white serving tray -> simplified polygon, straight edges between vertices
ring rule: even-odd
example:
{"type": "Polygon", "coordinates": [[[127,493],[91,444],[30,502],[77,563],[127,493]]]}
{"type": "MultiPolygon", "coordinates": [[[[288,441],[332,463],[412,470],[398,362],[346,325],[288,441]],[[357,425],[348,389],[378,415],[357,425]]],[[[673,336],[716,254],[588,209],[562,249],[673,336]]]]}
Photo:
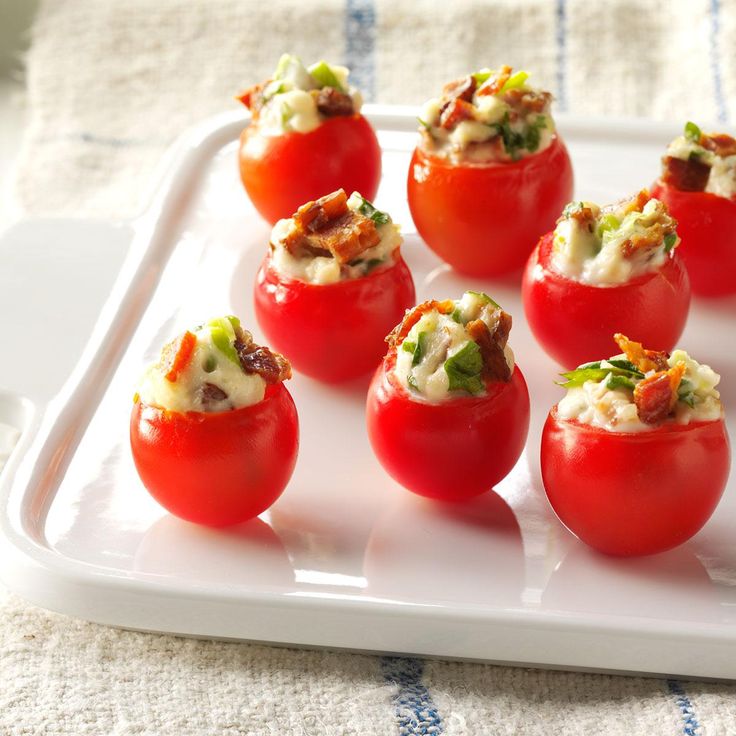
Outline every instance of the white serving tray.
{"type": "MultiPolygon", "coordinates": [[[[549,407],[559,399],[555,364],[538,349],[525,324],[516,281],[484,282],[457,277],[428,251],[412,230],[404,189],[409,154],[415,139],[413,110],[375,107],[369,110],[384,149],[384,177],[376,203],[405,225],[404,255],[415,275],[419,299],[453,297],[470,287],[490,292],[515,318],[511,341],[532,393],[532,419],[527,449],[511,475],[485,496],[463,506],[446,507],[413,496],[388,479],[371,453],[364,428],[365,380],[331,388],[297,375],[290,385],[301,419],[301,449],[294,478],[280,500],[257,521],[217,532],[171,518],[146,494],[134,470],[128,446],[128,417],[138,375],[168,337],[208,316],[235,312],[260,337],[251,306],[252,281],[267,244],[269,228],[255,213],[238,182],[235,145],[244,119],[232,114],[209,121],[182,139],[168,156],[151,205],[141,218],[126,224],[32,221],[8,231],[0,242],[0,322],[5,346],[0,368],[0,420],[22,429],[20,441],[0,478],[1,573],[6,585],[37,605],[115,626],[188,635],[565,667],[736,679],[736,496],[733,477],[720,506],[704,530],[680,549],[647,559],[621,560],[598,556],[569,534],[551,513],[541,486],[538,464],[540,430],[549,407]]],[[[576,167],[577,196],[607,202],[632,192],[655,179],[662,148],[680,127],[639,122],[587,121],[562,117],[559,123],[576,167]]],[[[733,436],[736,411],[736,356],[732,348],[736,300],[696,303],[681,344],[723,374],[723,396],[733,436]]]]}

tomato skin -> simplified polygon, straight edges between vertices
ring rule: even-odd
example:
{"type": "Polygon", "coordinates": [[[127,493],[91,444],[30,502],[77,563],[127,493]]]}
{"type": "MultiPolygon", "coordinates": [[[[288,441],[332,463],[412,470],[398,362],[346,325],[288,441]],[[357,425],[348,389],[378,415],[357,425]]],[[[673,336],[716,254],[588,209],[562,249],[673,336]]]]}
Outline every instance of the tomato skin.
{"type": "Polygon", "coordinates": [[[376,456],[391,477],[410,491],[429,498],[453,501],[465,500],[489,490],[510,472],[523,451],[529,427],[529,395],[524,378],[517,365],[509,383],[497,382],[488,384],[486,396],[454,398],[437,404],[414,400],[393,375],[396,354],[393,349],[376,372],[368,392],[366,417],[369,438],[376,456]]]}
{"type": "Polygon", "coordinates": [[[257,274],[254,294],[256,318],[269,343],[288,358],[294,368],[304,374],[322,381],[332,383],[362,376],[375,369],[385,352],[385,337],[403,317],[405,310],[415,305],[415,290],[411,273],[401,257],[390,267],[376,270],[363,277],[324,285],[312,284],[282,276],[272,265],[268,254],[257,274]]]}
{"type": "Polygon", "coordinates": [[[172,514],[188,521],[211,526],[227,526],[254,518],[274,503],[286,487],[295,466],[299,443],[297,410],[287,389],[281,383],[268,387],[263,400],[254,405],[224,412],[169,412],[136,400],[131,414],[130,437],[133,458],[143,484],[155,499],[172,514]]]}
{"type": "Polygon", "coordinates": [[[726,485],[730,466],[730,447],[724,420],[684,424],[666,423],[654,429],[637,433],[617,433],[557,417],[556,406],[549,414],[542,433],[541,454],[542,477],[547,496],[555,512],[564,525],[585,543],[606,554],[621,556],[646,555],[665,551],[683,543],[701,529],[715,509],[726,485]]]}
{"type": "Polygon", "coordinates": [[[736,293],[736,200],[723,197],[707,192],[692,192],[680,191],[659,181],[652,187],[652,195],[665,203],[678,224],[677,229],[682,241],[678,249],[688,271],[693,293],[700,296],[715,297],[736,293]]]}
{"type": "Polygon", "coordinates": [[[408,173],[408,199],[412,217],[418,232],[431,249],[460,273],[482,277],[492,277],[515,271],[522,267],[541,234],[553,227],[560,212],[573,195],[573,171],[567,148],[558,136],[545,150],[514,162],[503,164],[452,164],[445,159],[427,154],[419,146],[414,151],[408,173]]]}
{"type": "Polygon", "coordinates": [[[375,197],[381,177],[381,152],[375,132],[369,122],[360,114],[329,118],[309,133],[288,132],[281,135],[262,135],[257,123],[246,127],[240,136],[239,159],[240,176],[247,193],[259,213],[272,224],[280,219],[291,217],[301,205],[343,187],[348,194],[358,191],[371,202],[375,197]]]}
{"type": "Polygon", "coordinates": [[[529,258],[522,281],[522,295],[525,314],[532,333],[546,352],[564,367],[573,368],[587,361],[596,360],[598,355],[610,355],[613,333],[620,332],[652,349],[670,351],[674,348],[684,328],[690,305],[690,288],[687,272],[676,251],[658,271],[650,272],[621,285],[595,286],[574,281],[553,269],[550,264],[553,236],[551,231],[543,237],[529,258]]]}

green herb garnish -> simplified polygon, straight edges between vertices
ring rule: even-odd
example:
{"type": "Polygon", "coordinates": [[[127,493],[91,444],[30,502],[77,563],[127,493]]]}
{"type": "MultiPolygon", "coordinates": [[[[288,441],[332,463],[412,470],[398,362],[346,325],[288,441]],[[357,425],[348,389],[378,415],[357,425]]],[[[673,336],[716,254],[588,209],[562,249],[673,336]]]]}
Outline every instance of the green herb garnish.
{"type": "Polygon", "coordinates": [[[239,366],[240,362],[237,352],[233,344],[236,338],[240,322],[236,317],[225,317],[213,319],[209,323],[210,331],[212,342],[219,351],[224,354],[227,359],[239,366]]]}
{"type": "Polygon", "coordinates": [[[677,235],[674,233],[668,233],[664,238],[664,252],[667,253],[674,247],[677,241],[677,235]]]}
{"type": "Polygon", "coordinates": [[[372,203],[360,195],[359,194],[361,201],[361,205],[357,208],[360,213],[369,218],[377,225],[383,225],[392,222],[391,218],[387,213],[377,210],[372,203]]]}
{"type": "Polygon", "coordinates": [[[427,131],[431,130],[431,126],[429,123],[418,117],[417,116],[417,120],[421,126],[425,128],[427,131]]]}
{"type": "Polygon", "coordinates": [[[685,125],[684,130],[684,134],[685,138],[698,144],[702,135],[702,131],[694,122],[688,121],[685,125]]]}
{"type": "Polygon", "coordinates": [[[619,359],[610,359],[605,362],[611,367],[602,367],[600,361],[584,364],[572,371],[560,374],[567,380],[558,384],[563,387],[570,388],[582,386],[588,380],[599,382],[610,376],[621,376],[626,378],[633,384],[632,379],[639,379],[644,377],[643,373],[627,360],[619,359]]]}
{"type": "Polygon", "coordinates": [[[529,74],[524,71],[518,71],[508,78],[501,90],[501,92],[505,92],[509,90],[523,87],[529,76],[529,74]]]}
{"type": "Polygon", "coordinates": [[[606,389],[613,390],[619,388],[624,388],[634,391],[635,385],[627,376],[610,373],[606,381],[606,389]]]}
{"type": "Polygon", "coordinates": [[[459,351],[445,361],[444,369],[449,379],[449,390],[463,390],[471,394],[481,393],[485,388],[480,376],[483,365],[480,348],[474,341],[468,341],[459,351]]]}
{"type": "Polygon", "coordinates": [[[617,230],[621,224],[620,220],[614,215],[609,213],[603,216],[600,221],[597,230],[597,236],[602,239],[604,233],[617,230]]]}
{"type": "Polygon", "coordinates": [[[496,308],[501,309],[500,305],[496,302],[490,296],[483,292],[469,290],[465,293],[468,293],[482,301],[482,302],[492,304],[496,308]]]}
{"type": "Polygon", "coordinates": [[[308,71],[320,88],[327,87],[331,87],[344,92],[343,88],[334,72],[327,62],[322,60],[309,67],[308,71]]]}
{"type": "Polygon", "coordinates": [[[694,408],[695,402],[695,396],[692,383],[686,379],[681,379],[678,389],[678,401],[681,401],[689,406],[689,407],[694,408]]]}

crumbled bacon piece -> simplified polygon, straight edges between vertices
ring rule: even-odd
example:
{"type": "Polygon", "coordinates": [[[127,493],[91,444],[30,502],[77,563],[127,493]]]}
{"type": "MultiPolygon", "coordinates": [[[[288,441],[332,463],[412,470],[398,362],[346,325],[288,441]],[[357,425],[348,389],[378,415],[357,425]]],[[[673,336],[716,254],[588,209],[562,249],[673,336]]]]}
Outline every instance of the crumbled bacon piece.
{"type": "Polygon", "coordinates": [[[441,128],[448,130],[455,128],[461,121],[473,118],[473,107],[472,103],[456,98],[445,104],[441,111],[439,124],[441,128]]]}
{"type": "Polygon", "coordinates": [[[567,215],[563,215],[558,221],[559,222],[567,218],[574,220],[578,223],[581,228],[586,229],[592,233],[596,225],[597,219],[596,214],[591,207],[584,205],[571,209],[567,215]]]}
{"type": "Polygon", "coordinates": [[[259,374],[267,384],[274,384],[291,378],[291,367],[289,361],[280,354],[272,352],[269,348],[253,343],[249,333],[244,333],[243,339],[237,338],[234,345],[244,372],[248,374],[259,374]]]}
{"type": "Polygon", "coordinates": [[[354,107],[352,98],[347,94],[332,87],[325,87],[313,93],[317,109],[319,113],[326,117],[349,116],[354,113],[354,107]]]}
{"type": "Polygon", "coordinates": [[[262,105],[263,90],[268,83],[268,81],[251,86],[234,97],[244,105],[255,115],[262,105]]]}
{"type": "Polygon", "coordinates": [[[663,165],[662,182],[680,191],[697,192],[704,191],[709,179],[711,166],[696,156],[685,160],[666,155],[662,160],[663,165]]]}
{"type": "Polygon", "coordinates": [[[216,385],[211,383],[205,382],[198,390],[199,397],[204,408],[207,409],[213,405],[221,402],[227,400],[228,394],[223,389],[216,385]]]}
{"type": "Polygon", "coordinates": [[[634,401],[639,419],[646,424],[656,424],[666,419],[677,402],[679,385],[686,368],[685,362],[679,362],[675,367],[659,371],[639,382],[634,389],[634,401]]]}
{"type": "Polygon", "coordinates": [[[436,300],[428,300],[407,311],[403,319],[384,340],[392,347],[399,345],[404,339],[412,328],[421,318],[425,314],[434,310],[442,314],[449,314],[453,312],[455,308],[455,303],[451,300],[438,301],[436,300]]]}
{"type": "Polygon", "coordinates": [[[647,249],[656,248],[662,245],[662,241],[666,234],[665,229],[660,223],[656,223],[648,228],[645,234],[636,234],[622,243],[621,247],[623,256],[626,258],[632,258],[636,253],[647,249]]]}
{"type": "Polygon", "coordinates": [[[176,382],[181,372],[185,370],[191,362],[197,342],[197,337],[192,333],[187,331],[163,347],[159,364],[166,379],[171,382],[176,382]]]}
{"type": "Polygon", "coordinates": [[[478,319],[467,323],[466,328],[471,338],[479,345],[483,362],[483,378],[490,381],[499,380],[505,382],[511,381],[511,371],[508,365],[504,351],[511,328],[511,316],[501,310],[499,314],[499,318],[495,328],[492,333],[485,321],[478,319]]]}
{"type": "Polygon", "coordinates": [[[468,76],[455,80],[445,85],[442,92],[442,99],[448,101],[455,99],[459,99],[468,102],[472,102],[473,96],[477,87],[476,79],[472,74],[468,76]]]}
{"type": "Polygon", "coordinates": [[[701,136],[700,143],[701,146],[721,157],[726,157],[736,155],[736,139],[729,135],[724,133],[716,134],[705,134],[701,136]]]}
{"type": "Polygon", "coordinates": [[[624,208],[624,213],[627,214],[633,212],[642,212],[645,206],[650,200],[652,198],[650,192],[646,189],[642,189],[630,200],[626,204],[624,208]]]}
{"type": "Polygon", "coordinates": [[[639,370],[645,373],[652,370],[660,371],[667,370],[669,366],[668,362],[669,354],[663,351],[657,351],[644,349],[642,344],[631,340],[621,333],[616,333],[613,338],[628,360],[639,370]]]}
{"type": "Polygon", "coordinates": [[[302,205],[294,216],[294,226],[282,243],[295,256],[305,253],[312,255],[332,256],[342,265],[350,262],[366,250],[375,246],[380,242],[380,236],[373,220],[347,207],[347,198],[344,190],[339,190],[315,201],[302,205]]]}
{"type": "Polygon", "coordinates": [[[536,91],[525,89],[515,88],[504,93],[503,100],[513,108],[522,110],[526,114],[533,112],[539,113],[543,112],[550,103],[552,97],[551,93],[544,91],[536,91]]]}
{"type": "Polygon", "coordinates": [[[494,95],[501,91],[501,90],[511,76],[512,70],[511,66],[503,65],[499,71],[488,79],[480,88],[477,93],[480,95],[494,95]]]}

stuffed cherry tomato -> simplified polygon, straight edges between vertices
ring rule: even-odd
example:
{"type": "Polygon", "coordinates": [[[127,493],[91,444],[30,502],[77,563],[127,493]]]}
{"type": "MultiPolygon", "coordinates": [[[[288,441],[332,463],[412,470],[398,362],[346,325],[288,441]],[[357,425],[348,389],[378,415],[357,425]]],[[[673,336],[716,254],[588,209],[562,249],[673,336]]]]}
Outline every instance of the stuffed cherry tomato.
{"type": "Polygon", "coordinates": [[[726,134],[704,134],[694,123],[690,122],[685,125],[684,135],[677,138],[670,144],[663,159],[662,175],[653,188],[653,194],[666,203],[678,223],[678,229],[683,241],[680,251],[689,273],[693,293],[705,296],[720,296],[736,293],[736,139],[726,134]]]}
{"type": "Polygon", "coordinates": [[[524,449],[529,423],[529,397],[525,381],[507,344],[512,318],[486,295],[478,292],[466,292],[459,301],[427,301],[412,309],[389,337],[389,351],[373,379],[367,398],[367,425],[369,438],[377,457],[390,476],[409,490],[426,497],[447,500],[464,500],[489,490],[510,472],[524,449]]]}
{"type": "Polygon", "coordinates": [[[282,381],[291,376],[289,363],[281,356],[253,343],[250,334],[242,329],[236,317],[219,318],[183,334],[163,348],[159,362],[147,368],[134,402],[130,424],[130,438],[134,462],[144,486],[165,509],[182,519],[211,526],[223,526],[243,522],[260,514],[280,496],[291,476],[296,461],[298,446],[298,422],[296,408],[282,381]]]}
{"type": "Polygon", "coordinates": [[[528,323],[535,337],[547,353],[565,367],[571,367],[608,351],[611,334],[620,328],[657,349],[671,350],[681,334],[689,311],[690,291],[687,273],[676,252],[679,241],[675,221],[669,216],[666,206],[643,190],[634,199],[603,208],[588,202],[573,202],[566,207],[554,231],[543,237],[529,259],[522,282],[523,303],[528,323]]]}
{"type": "Polygon", "coordinates": [[[254,297],[256,317],[267,338],[274,347],[288,356],[295,369],[311,377],[328,382],[336,382],[364,375],[375,369],[385,350],[384,337],[415,301],[415,292],[411,274],[400,254],[401,235],[388,214],[376,210],[370,202],[355,192],[348,198],[342,189],[315,201],[303,205],[291,219],[280,220],[273,230],[269,252],[257,275],[254,297]]]}
{"type": "Polygon", "coordinates": [[[432,250],[459,272],[482,277],[493,277],[520,269],[542,233],[551,228],[564,204],[573,196],[573,171],[566,147],[556,132],[550,112],[551,94],[528,87],[526,72],[511,73],[511,68],[504,66],[497,72],[483,70],[446,85],[441,97],[427,102],[422,113],[421,141],[414,152],[408,173],[408,199],[413,220],[420,235],[432,250]]]}
{"type": "Polygon", "coordinates": [[[727,481],[730,464],[730,449],[718,391],[719,376],[708,366],[699,364],[680,349],[669,354],[645,349],[617,333],[616,340],[625,353],[610,359],[589,363],[563,375],[568,393],[550,412],[542,434],[541,465],[543,481],[549,501],[563,524],[586,544],[610,555],[631,556],[661,552],[683,543],[701,529],[716,508],[727,481]]]}
{"type": "Polygon", "coordinates": [[[260,214],[271,223],[289,216],[302,204],[339,188],[363,192],[370,200],[375,197],[381,177],[381,151],[373,128],[360,113],[362,102],[360,92],[348,84],[348,69],[321,61],[306,69],[297,56],[283,55],[272,78],[251,88],[238,97],[251,111],[251,124],[241,133],[239,153],[240,176],[249,197],[260,214]]]}

